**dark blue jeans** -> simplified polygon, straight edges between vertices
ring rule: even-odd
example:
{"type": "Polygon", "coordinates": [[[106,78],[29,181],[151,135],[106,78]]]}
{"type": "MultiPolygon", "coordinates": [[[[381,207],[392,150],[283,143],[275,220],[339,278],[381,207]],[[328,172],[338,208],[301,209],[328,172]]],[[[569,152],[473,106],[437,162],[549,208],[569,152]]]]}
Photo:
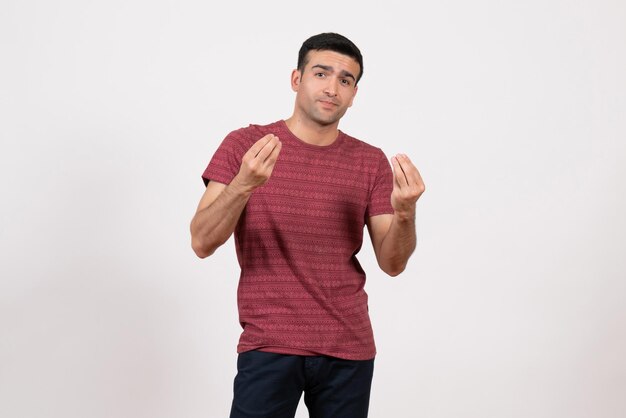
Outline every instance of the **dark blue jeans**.
{"type": "Polygon", "coordinates": [[[323,356],[303,356],[278,354],[254,351],[239,354],[237,364],[238,372],[234,382],[234,395],[230,418],[293,418],[302,393],[311,418],[367,418],[371,384],[373,374],[374,360],[356,361],[323,356]]]}

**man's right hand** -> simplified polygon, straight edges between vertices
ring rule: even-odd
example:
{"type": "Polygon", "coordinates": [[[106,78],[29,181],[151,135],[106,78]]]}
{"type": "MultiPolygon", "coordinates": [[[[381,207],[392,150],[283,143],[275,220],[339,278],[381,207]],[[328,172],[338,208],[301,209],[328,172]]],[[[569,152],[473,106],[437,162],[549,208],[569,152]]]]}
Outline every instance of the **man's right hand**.
{"type": "Polygon", "coordinates": [[[268,134],[259,140],[244,154],[239,171],[228,186],[218,182],[210,181],[207,186],[191,224],[192,247],[197,255],[202,258],[209,256],[219,247],[224,244],[233,232],[241,214],[253,190],[266,183],[270,177],[281,149],[281,143],[276,135],[268,134]]]}
{"type": "Polygon", "coordinates": [[[268,134],[257,141],[243,156],[240,170],[231,183],[244,191],[249,193],[266,183],[271,175],[281,149],[282,145],[278,137],[272,134],[268,134]]]}

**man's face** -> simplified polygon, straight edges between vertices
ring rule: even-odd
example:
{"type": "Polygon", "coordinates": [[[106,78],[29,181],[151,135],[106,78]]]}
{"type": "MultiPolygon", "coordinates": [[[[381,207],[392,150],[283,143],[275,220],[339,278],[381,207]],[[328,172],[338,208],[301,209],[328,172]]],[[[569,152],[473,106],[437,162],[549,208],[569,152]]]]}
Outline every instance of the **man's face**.
{"type": "Polygon", "coordinates": [[[322,126],[336,124],[350,107],[357,92],[356,80],[360,71],[360,67],[357,61],[350,57],[336,52],[322,50],[324,51],[309,51],[307,62],[303,71],[294,70],[291,81],[293,90],[297,92],[296,97],[296,114],[322,126]]]}

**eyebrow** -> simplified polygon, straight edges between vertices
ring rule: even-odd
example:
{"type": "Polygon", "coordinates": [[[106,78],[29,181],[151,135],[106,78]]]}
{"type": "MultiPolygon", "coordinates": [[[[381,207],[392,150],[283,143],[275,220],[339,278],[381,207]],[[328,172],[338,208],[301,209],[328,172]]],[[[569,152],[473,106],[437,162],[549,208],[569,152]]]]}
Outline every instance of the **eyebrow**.
{"type": "MultiPolygon", "coordinates": [[[[334,72],[334,68],[332,66],[328,66],[320,64],[316,64],[311,67],[312,69],[317,68],[319,68],[329,72],[334,72]]],[[[347,77],[351,78],[355,81],[357,80],[356,79],[353,74],[347,71],[343,70],[342,70],[340,74],[341,77],[347,77]]]]}

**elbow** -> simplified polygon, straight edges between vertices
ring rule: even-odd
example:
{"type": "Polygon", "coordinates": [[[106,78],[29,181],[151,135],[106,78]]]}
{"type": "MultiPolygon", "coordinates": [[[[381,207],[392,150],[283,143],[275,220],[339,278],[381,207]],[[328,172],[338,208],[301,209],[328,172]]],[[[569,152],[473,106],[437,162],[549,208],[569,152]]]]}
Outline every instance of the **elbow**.
{"type": "Polygon", "coordinates": [[[391,277],[395,277],[401,274],[404,270],[404,268],[400,268],[402,269],[392,269],[384,270],[386,274],[390,276],[391,277]]]}
{"type": "Polygon", "coordinates": [[[406,268],[406,264],[401,264],[403,265],[389,266],[380,266],[383,271],[389,276],[391,277],[395,277],[401,274],[405,269],[406,268]]]}
{"type": "Polygon", "coordinates": [[[196,246],[192,245],[192,248],[197,257],[198,257],[201,259],[202,259],[206,258],[212,254],[211,252],[206,250],[203,248],[196,246]]]}
{"type": "Polygon", "coordinates": [[[194,252],[199,258],[203,259],[208,257],[214,253],[216,249],[204,243],[197,239],[192,237],[192,241],[191,245],[194,252]]]}
{"type": "Polygon", "coordinates": [[[206,258],[213,254],[219,245],[215,245],[208,240],[206,234],[202,233],[202,231],[198,229],[194,223],[195,217],[192,221],[190,226],[191,244],[192,249],[197,256],[202,259],[206,258]]]}

